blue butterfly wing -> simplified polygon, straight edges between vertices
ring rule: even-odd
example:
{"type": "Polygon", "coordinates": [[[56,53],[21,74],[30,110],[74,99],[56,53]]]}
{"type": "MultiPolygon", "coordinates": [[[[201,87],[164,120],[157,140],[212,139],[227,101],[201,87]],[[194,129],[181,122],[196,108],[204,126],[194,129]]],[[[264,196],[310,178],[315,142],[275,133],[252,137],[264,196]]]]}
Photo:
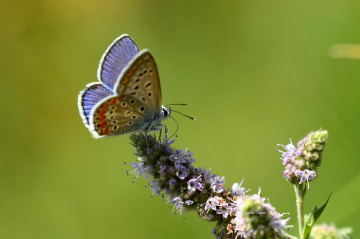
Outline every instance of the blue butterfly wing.
{"type": "Polygon", "coordinates": [[[79,111],[85,125],[85,126],[89,128],[89,119],[91,111],[93,108],[97,103],[105,98],[110,95],[113,95],[114,93],[105,87],[100,83],[91,83],[86,86],[85,90],[81,91],[78,97],[78,103],[79,111]]]}
{"type": "Polygon", "coordinates": [[[96,104],[90,114],[89,120],[90,130],[95,138],[114,135],[130,133],[136,131],[142,130],[144,131],[157,130],[162,119],[161,109],[161,90],[158,70],[155,61],[150,52],[146,50],[141,50],[128,64],[122,72],[115,85],[116,90],[116,94],[107,97],[103,99],[96,104]]]}
{"type": "Polygon", "coordinates": [[[108,48],[103,55],[99,64],[98,73],[98,79],[106,86],[110,89],[114,89],[115,83],[119,76],[121,72],[128,64],[139,51],[139,49],[133,40],[127,34],[123,34],[114,41],[108,48]]]}

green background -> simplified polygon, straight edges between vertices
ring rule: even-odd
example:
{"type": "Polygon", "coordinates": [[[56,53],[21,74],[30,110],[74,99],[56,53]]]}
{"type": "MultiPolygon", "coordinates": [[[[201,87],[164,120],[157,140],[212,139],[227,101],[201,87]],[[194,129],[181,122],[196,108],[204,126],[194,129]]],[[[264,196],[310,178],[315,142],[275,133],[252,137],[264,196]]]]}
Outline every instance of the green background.
{"type": "MultiPolygon", "coordinates": [[[[0,170],[0,238],[71,238],[212,238],[210,232],[214,225],[201,220],[193,213],[186,214],[186,218],[171,213],[171,206],[158,197],[151,198],[151,190],[143,187],[148,183],[140,177],[134,185],[124,171],[132,169],[122,163],[137,160],[127,136],[123,136],[94,140],[81,121],[77,106],[77,95],[88,83],[97,81],[96,74],[98,63],[104,51],[115,38],[124,33],[129,34],[141,49],[149,48],[156,59],[160,74],[164,104],[188,102],[188,106],[173,107],[177,110],[197,118],[195,122],[177,114],[172,114],[180,124],[176,146],[194,151],[195,166],[210,168],[219,175],[226,175],[226,187],[245,178],[244,186],[256,193],[259,186],[279,212],[290,212],[297,236],[296,213],[293,188],[281,175],[283,169],[279,153],[275,151],[277,143],[287,143],[290,136],[296,142],[313,129],[323,128],[329,130],[329,139],[318,178],[313,182],[306,199],[305,209],[308,213],[313,206],[322,204],[332,192],[332,198],[320,221],[333,222],[338,226],[356,226],[360,220],[359,117],[360,61],[348,59],[334,59],[328,54],[330,46],[337,43],[360,43],[359,14],[360,2],[355,0],[330,1],[326,0],[277,0],[141,1],[90,0],[86,1],[65,0],[9,1],[1,0],[0,5],[0,75],[1,79],[0,170]]],[[[177,126],[171,119],[166,124],[174,132],[177,126]]],[[[354,228],[354,238],[360,237],[359,228],[354,228]]]]}

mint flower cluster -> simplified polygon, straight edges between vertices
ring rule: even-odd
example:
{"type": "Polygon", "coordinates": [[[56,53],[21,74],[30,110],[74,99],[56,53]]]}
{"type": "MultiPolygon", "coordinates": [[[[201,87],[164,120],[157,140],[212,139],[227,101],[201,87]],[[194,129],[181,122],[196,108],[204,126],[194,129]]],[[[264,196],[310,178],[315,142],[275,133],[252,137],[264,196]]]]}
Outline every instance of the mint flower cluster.
{"type": "MultiPolygon", "coordinates": [[[[221,230],[221,226],[215,229],[213,232],[218,238],[275,238],[279,237],[290,238],[285,232],[284,230],[293,227],[286,224],[290,218],[285,219],[281,219],[285,213],[279,214],[270,203],[266,202],[266,198],[261,198],[260,194],[261,190],[259,189],[258,193],[251,196],[234,197],[230,200],[234,202],[233,213],[229,224],[227,224],[227,231],[221,230]]],[[[225,219],[224,224],[228,223],[225,219]]]]}
{"type": "Polygon", "coordinates": [[[336,228],[334,224],[328,225],[324,223],[325,224],[316,225],[312,230],[310,236],[311,239],[352,239],[351,232],[352,234],[352,228],[347,227],[341,228],[336,228]]]}
{"type": "Polygon", "coordinates": [[[325,130],[319,130],[310,133],[304,138],[298,142],[297,147],[295,147],[290,138],[290,144],[286,145],[278,144],[278,146],[282,146],[286,151],[284,152],[277,149],[282,155],[283,165],[285,166],[285,170],[283,171],[283,175],[290,183],[295,184],[301,184],[307,182],[309,190],[309,181],[313,180],[317,177],[318,169],[322,162],[322,153],[326,144],[328,136],[328,132],[325,130]]]}
{"type": "Polygon", "coordinates": [[[176,149],[170,146],[176,141],[173,139],[167,140],[167,131],[162,140],[157,140],[151,135],[136,134],[129,136],[135,149],[135,154],[139,156],[138,160],[132,163],[134,169],[131,173],[136,174],[135,178],[142,176],[145,178],[151,178],[150,184],[152,192],[157,195],[164,194],[168,197],[170,202],[174,204],[173,211],[181,213],[191,211],[197,212],[200,217],[208,221],[216,222],[216,226],[212,233],[218,238],[227,239],[288,237],[284,230],[290,228],[286,225],[289,219],[282,219],[283,215],[277,212],[265,198],[261,198],[259,189],[258,194],[252,195],[247,195],[248,191],[243,188],[242,183],[235,183],[231,190],[224,187],[225,179],[204,168],[196,168],[192,165],[195,161],[192,152],[188,152],[187,149],[182,150],[176,149]]]}

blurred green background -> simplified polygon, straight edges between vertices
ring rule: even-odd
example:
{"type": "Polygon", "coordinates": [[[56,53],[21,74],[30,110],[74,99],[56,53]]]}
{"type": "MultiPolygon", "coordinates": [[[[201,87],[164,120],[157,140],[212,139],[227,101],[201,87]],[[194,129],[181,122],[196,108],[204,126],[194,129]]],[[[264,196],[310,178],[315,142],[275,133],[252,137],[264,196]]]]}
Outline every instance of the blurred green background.
{"type": "MultiPolygon", "coordinates": [[[[283,169],[279,153],[275,151],[277,143],[288,143],[289,136],[296,142],[313,129],[323,128],[329,130],[329,139],[318,179],[313,183],[306,199],[305,212],[325,201],[329,194],[334,194],[319,222],[334,222],[338,226],[356,226],[360,220],[359,119],[360,60],[332,59],[328,53],[330,46],[336,43],[360,43],[360,2],[355,0],[331,1],[292,0],[166,1],[63,0],[7,1],[1,0],[0,5],[1,120],[0,153],[0,238],[71,238],[212,238],[210,232],[214,225],[201,220],[192,212],[185,218],[171,213],[170,205],[164,203],[160,197],[151,198],[151,190],[143,187],[148,183],[140,178],[133,184],[125,172],[131,168],[122,164],[136,160],[127,136],[116,137],[94,140],[80,119],[77,106],[77,95],[88,83],[97,81],[96,74],[99,60],[110,43],[121,34],[128,33],[142,49],[149,48],[156,59],[161,79],[164,104],[188,102],[188,106],[175,109],[197,118],[195,122],[174,114],[180,125],[176,147],[193,151],[197,167],[211,168],[215,174],[226,175],[226,187],[245,178],[244,186],[256,193],[259,186],[279,212],[290,212],[297,236],[296,213],[293,188],[281,175],[283,169]]],[[[176,124],[169,119],[166,123],[174,132],[176,124]]],[[[360,237],[359,228],[354,228],[354,238],[360,237]]]]}

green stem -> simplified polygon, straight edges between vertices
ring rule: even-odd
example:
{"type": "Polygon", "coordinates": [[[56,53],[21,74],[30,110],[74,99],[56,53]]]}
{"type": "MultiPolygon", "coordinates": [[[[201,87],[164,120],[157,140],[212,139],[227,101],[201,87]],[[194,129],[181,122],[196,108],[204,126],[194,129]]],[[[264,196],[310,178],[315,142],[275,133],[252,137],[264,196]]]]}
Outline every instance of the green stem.
{"type": "Polygon", "coordinates": [[[304,191],[304,184],[296,184],[294,186],[296,197],[297,213],[299,228],[300,239],[304,239],[303,235],[304,225],[304,212],[303,214],[304,199],[306,192],[306,188],[304,191]]]}

